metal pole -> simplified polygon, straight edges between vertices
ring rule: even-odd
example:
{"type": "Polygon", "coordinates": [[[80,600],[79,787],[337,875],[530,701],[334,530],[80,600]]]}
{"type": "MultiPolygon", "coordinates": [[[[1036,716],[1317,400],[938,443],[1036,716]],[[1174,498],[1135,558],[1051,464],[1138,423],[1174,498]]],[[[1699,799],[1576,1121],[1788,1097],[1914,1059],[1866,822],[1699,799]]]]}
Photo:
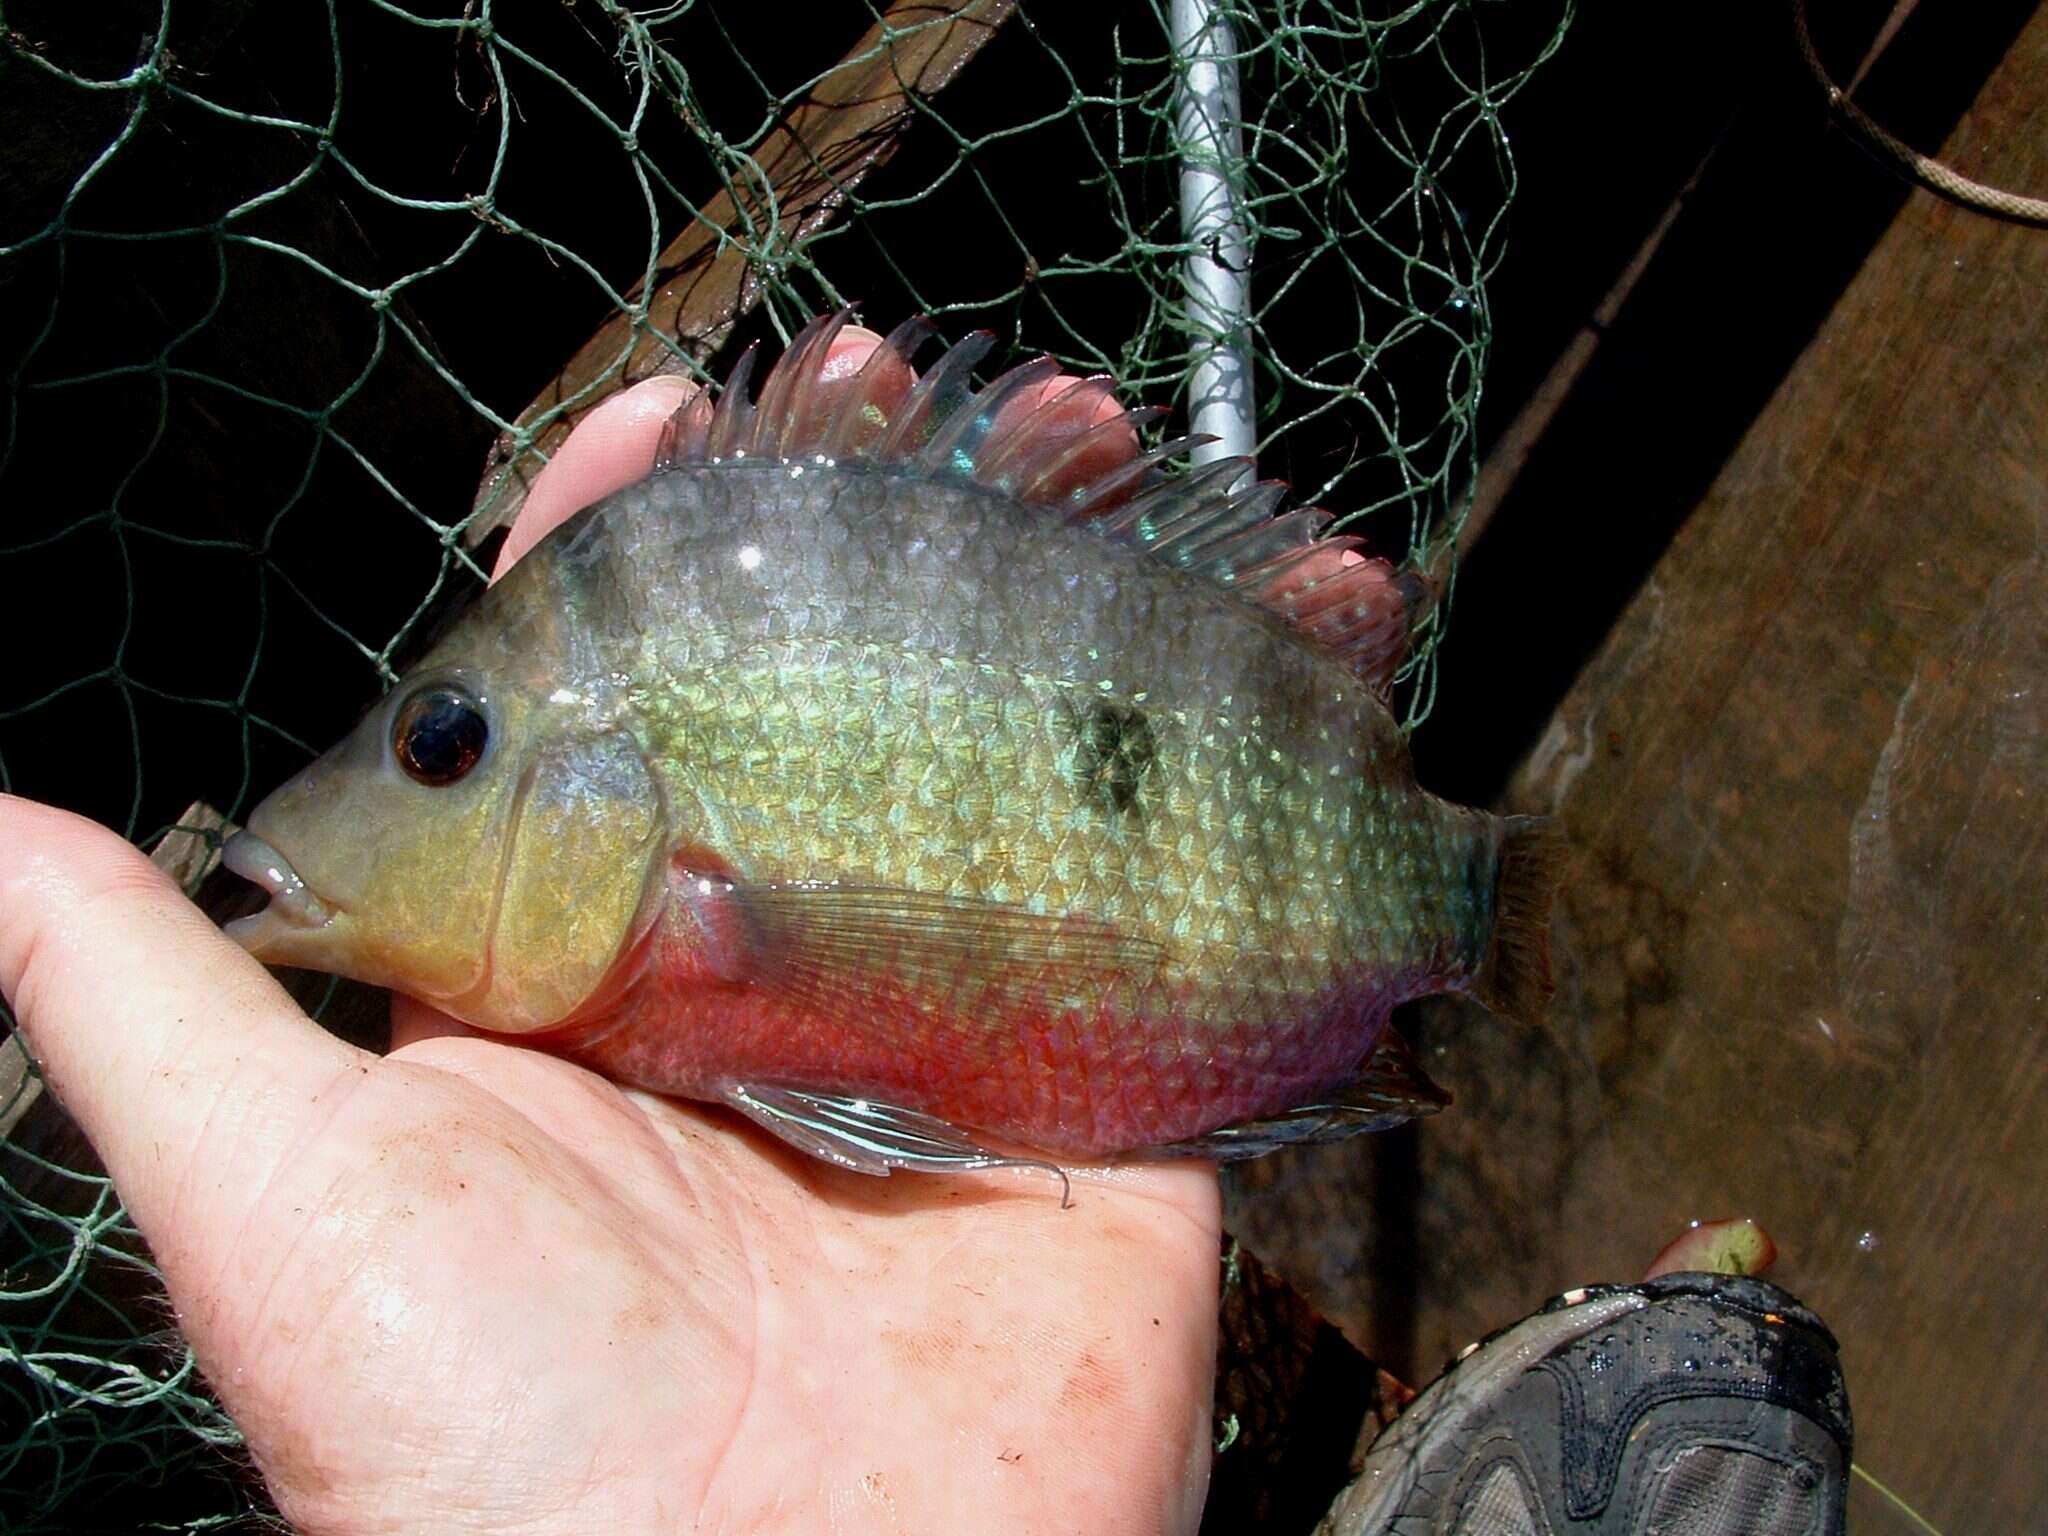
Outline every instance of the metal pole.
{"type": "Polygon", "coordinates": [[[1170,0],[1170,44],[1178,73],[1174,112],[1181,165],[1180,195],[1183,238],[1193,247],[1186,261],[1187,324],[1199,353],[1190,378],[1190,431],[1212,434],[1219,440],[1193,450],[1194,464],[1253,453],[1255,420],[1248,320],[1250,247],[1243,210],[1244,161],[1236,39],[1214,0],[1170,0]]]}

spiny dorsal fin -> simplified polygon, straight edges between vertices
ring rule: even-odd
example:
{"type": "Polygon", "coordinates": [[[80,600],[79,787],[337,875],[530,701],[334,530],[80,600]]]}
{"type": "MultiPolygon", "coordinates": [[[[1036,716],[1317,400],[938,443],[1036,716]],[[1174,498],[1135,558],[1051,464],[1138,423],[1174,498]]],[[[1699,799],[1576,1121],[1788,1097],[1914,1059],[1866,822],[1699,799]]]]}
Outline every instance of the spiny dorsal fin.
{"type": "Polygon", "coordinates": [[[747,393],[756,350],[744,352],[715,404],[700,392],[669,419],[657,448],[655,470],[739,459],[861,461],[929,479],[965,481],[995,490],[1209,581],[1284,621],[1307,642],[1383,688],[1400,658],[1426,584],[1363,552],[1360,539],[1322,534],[1330,514],[1312,507],[1274,516],[1287,491],[1279,481],[1247,484],[1253,461],[1227,458],[1175,477],[1160,466],[1209,438],[1182,437],[1138,453],[1104,473],[1084,478],[1079,468],[1114,444],[1136,443],[1137,427],[1158,411],[1129,411],[1099,421],[1084,403],[1109,397],[1107,377],[1087,377],[1049,395],[1044,387],[1061,372],[1052,358],[1030,360],[976,391],[969,374],[995,343],[991,332],[971,333],[912,384],[911,358],[936,329],[922,316],[895,328],[856,375],[832,373],[832,344],[852,316],[850,307],[811,321],[771,369],[756,402],[747,393]]]}

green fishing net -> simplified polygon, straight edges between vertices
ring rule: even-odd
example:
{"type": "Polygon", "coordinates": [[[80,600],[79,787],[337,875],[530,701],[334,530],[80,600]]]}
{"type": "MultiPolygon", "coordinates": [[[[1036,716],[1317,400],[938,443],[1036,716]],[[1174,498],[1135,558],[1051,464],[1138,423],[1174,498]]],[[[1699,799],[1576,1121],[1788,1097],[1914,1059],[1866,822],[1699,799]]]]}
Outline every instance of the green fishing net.
{"type": "MultiPolygon", "coordinates": [[[[1126,399],[1181,408],[1154,431],[1185,431],[1187,382],[1223,346],[1248,361],[1259,464],[1389,556],[1442,562],[1477,469],[1474,426],[1492,331],[1486,284],[1501,257],[1516,177],[1501,114],[1568,24],[1571,0],[1034,5],[678,3],[635,10],[604,0],[465,1],[411,8],[383,0],[112,0],[94,7],[0,4],[0,574],[16,617],[0,682],[0,787],[84,811],[152,847],[196,799],[233,814],[341,732],[480,577],[476,540],[506,512],[564,420],[653,366],[720,377],[743,341],[789,334],[820,309],[851,302],[879,329],[922,310],[951,338],[987,326],[1013,359],[1041,351],[1123,381],[1126,399]],[[1229,125],[1188,116],[1190,69],[1233,66],[1240,105],[1229,125]],[[1242,283],[1248,308],[1219,317],[1189,294],[1192,257],[1242,283]],[[1182,178],[1193,169],[1223,189],[1222,223],[1185,223],[1182,178]],[[1175,12],[1213,12],[1197,43],[1174,43],[1175,12]]],[[[258,1497],[157,1288],[146,1249],[30,1070],[0,1092],[0,1526],[71,1528],[92,1508],[143,1508],[168,1529],[249,1518],[258,1497]]],[[[1419,639],[1399,692],[1411,723],[1428,712],[1446,607],[1419,639]]]]}

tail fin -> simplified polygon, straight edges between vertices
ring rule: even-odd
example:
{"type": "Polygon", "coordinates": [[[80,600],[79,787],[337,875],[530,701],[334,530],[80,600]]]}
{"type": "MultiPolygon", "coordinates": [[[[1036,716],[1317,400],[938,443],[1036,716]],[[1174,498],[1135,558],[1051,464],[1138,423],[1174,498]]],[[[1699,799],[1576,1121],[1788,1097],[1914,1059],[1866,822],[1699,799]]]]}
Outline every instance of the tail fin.
{"type": "Polygon", "coordinates": [[[1549,930],[1552,904],[1565,845],[1551,818],[1512,815],[1503,820],[1494,889],[1494,923],[1488,955],[1474,985],[1474,996],[1493,1011],[1526,1024],[1540,1021],[1553,990],[1549,951],[1549,930]]]}

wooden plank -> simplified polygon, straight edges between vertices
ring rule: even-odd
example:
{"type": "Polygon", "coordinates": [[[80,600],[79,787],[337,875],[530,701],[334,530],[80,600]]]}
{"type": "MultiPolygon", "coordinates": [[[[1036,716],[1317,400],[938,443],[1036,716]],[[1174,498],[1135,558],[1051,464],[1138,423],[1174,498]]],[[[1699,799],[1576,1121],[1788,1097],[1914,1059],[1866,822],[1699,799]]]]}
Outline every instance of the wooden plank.
{"type": "Polygon", "coordinates": [[[1015,0],[970,0],[955,6],[923,0],[896,0],[855,43],[842,62],[753,152],[761,182],[718,194],[660,255],[645,322],[626,312],[612,315],[518,418],[518,432],[502,433],[493,446],[475,502],[479,515],[467,532],[472,546],[515,518],[531,480],[580,418],[615,391],[649,377],[684,370],[666,336],[700,364],[708,360],[761,294],[762,278],[747,252],[760,244],[793,249],[835,217],[853,189],[891,156],[917,117],[916,101],[942,92],[1006,20],[1015,0]],[[730,240],[740,228],[758,231],[745,245],[730,240]]]}

